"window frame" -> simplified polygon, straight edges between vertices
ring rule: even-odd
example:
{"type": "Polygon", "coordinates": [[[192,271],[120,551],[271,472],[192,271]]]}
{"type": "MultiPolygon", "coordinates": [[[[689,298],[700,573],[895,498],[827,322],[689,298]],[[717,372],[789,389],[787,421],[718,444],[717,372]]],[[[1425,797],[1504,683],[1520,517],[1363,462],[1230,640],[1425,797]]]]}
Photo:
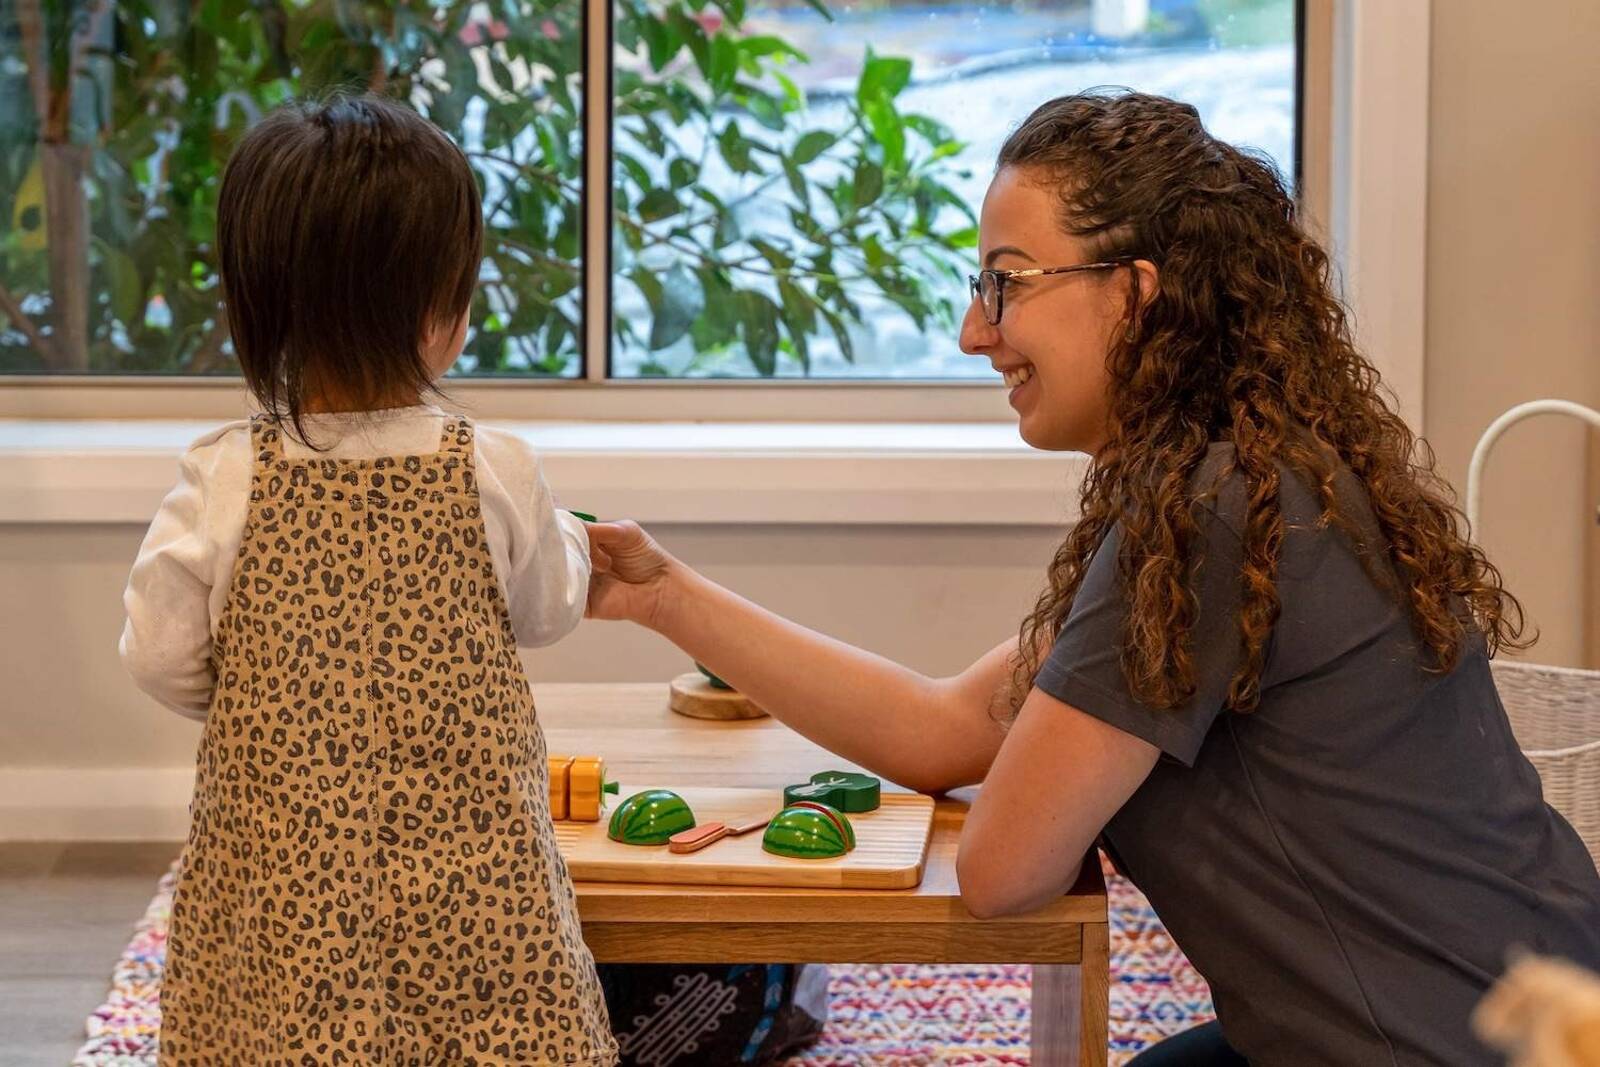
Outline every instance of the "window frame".
{"type": "MultiPolygon", "coordinates": [[[[1296,126],[1297,181],[1309,225],[1327,239],[1339,264],[1362,344],[1381,369],[1413,426],[1421,426],[1427,122],[1427,42],[1431,0],[1397,5],[1380,0],[1299,0],[1296,80],[1301,111],[1296,126]]],[[[585,78],[584,334],[589,357],[582,377],[562,379],[477,378],[446,381],[449,394],[486,418],[643,421],[926,422],[1007,421],[1013,418],[998,382],[866,379],[607,379],[612,338],[609,330],[611,177],[610,78],[585,78]]],[[[14,375],[0,380],[0,417],[227,418],[245,410],[249,401],[238,379],[183,376],[99,375],[14,375]]],[[[611,9],[610,0],[585,0],[583,49],[589,69],[610,71],[611,9]]]]}

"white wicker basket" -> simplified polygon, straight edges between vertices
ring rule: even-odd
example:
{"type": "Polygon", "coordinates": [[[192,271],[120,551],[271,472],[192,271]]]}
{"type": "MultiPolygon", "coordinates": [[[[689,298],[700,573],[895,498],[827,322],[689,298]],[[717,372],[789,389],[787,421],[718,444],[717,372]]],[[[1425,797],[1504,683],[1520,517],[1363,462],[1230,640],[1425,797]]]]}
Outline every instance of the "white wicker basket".
{"type": "Polygon", "coordinates": [[[1517,741],[1540,775],[1546,801],[1573,825],[1600,866],[1600,671],[1537,665],[1497,659],[1491,663],[1496,685],[1517,741]]]}
{"type": "MultiPolygon", "coordinates": [[[[1600,866],[1600,671],[1528,664],[1512,661],[1496,661],[1491,664],[1497,688],[1520,747],[1540,774],[1546,801],[1573,825],[1600,866]]],[[[1516,406],[1495,420],[1477,443],[1468,468],[1467,513],[1471,535],[1480,538],[1479,509],[1482,472],[1493,443],[1513,424],[1535,414],[1572,415],[1600,428],[1600,412],[1569,401],[1539,400],[1516,406]]]]}

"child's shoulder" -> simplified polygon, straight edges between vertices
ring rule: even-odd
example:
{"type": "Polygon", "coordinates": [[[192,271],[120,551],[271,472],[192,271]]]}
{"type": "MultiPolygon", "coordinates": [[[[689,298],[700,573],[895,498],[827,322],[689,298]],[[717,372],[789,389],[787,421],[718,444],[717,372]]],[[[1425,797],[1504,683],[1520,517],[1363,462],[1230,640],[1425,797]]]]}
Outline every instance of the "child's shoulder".
{"type": "Polygon", "coordinates": [[[474,422],[476,446],[480,462],[492,468],[496,474],[508,480],[537,476],[541,461],[541,452],[524,433],[517,430],[474,422]]]}
{"type": "Polygon", "coordinates": [[[481,445],[487,444],[496,449],[504,451],[519,450],[531,451],[533,446],[522,431],[471,419],[476,440],[481,445]]]}
{"type": "Polygon", "coordinates": [[[244,442],[247,446],[250,439],[252,419],[242,418],[228,421],[202,433],[191,441],[187,451],[191,452],[209,448],[226,447],[231,443],[244,442]]]}
{"type": "Polygon", "coordinates": [[[180,458],[180,464],[191,471],[203,481],[208,482],[225,477],[241,469],[248,471],[252,456],[251,421],[247,418],[227,422],[205,432],[192,440],[180,458]]]}

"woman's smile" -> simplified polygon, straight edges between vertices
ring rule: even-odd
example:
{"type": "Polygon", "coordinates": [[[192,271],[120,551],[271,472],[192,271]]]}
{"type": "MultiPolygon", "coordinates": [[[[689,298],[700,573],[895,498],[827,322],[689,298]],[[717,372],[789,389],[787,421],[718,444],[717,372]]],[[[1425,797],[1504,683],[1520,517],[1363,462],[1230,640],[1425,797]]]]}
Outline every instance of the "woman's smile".
{"type": "Polygon", "coordinates": [[[1035,369],[1030,363],[1002,370],[1005,385],[1009,389],[1008,401],[1015,408],[1019,406],[1019,401],[1037,391],[1037,386],[1032,386],[1038,376],[1035,369]]]}
{"type": "Polygon", "coordinates": [[[1014,388],[1027,382],[1035,372],[1030,364],[1024,364],[1002,371],[1004,381],[1008,388],[1014,388]]]}

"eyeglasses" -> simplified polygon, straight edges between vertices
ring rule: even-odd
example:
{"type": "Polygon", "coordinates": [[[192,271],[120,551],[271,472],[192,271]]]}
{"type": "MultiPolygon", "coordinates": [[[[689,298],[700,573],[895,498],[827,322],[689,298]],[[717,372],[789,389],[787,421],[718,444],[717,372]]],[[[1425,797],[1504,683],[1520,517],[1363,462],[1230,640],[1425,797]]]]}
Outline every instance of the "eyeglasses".
{"type": "Polygon", "coordinates": [[[969,274],[969,285],[972,296],[980,301],[987,322],[991,325],[999,325],[1003,311],[1003,296],[1005,283],[1011,279],[1112,269],[1130,263],[1132,259],[1123,258],[1114,260],[1062,267],[1003,270],[982,270],[975,276],[969,274]]]}

